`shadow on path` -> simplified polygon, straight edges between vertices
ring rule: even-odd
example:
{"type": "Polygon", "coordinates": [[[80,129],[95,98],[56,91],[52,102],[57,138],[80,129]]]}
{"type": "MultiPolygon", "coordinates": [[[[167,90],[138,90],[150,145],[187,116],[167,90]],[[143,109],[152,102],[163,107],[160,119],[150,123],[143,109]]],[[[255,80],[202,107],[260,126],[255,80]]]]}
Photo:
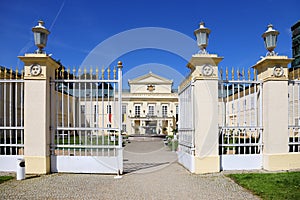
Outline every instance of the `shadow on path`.
{"type": "Polygon", "coordinates": [[[124,163],[123,170],[124,170],[124,174],[135,172],[143,169],[146,169],[159,166],[167,164],[171,164],[169,162],[166,162],[162,163],[124,163]]]}
{"type": "Polygon", "coordinates": [[[152,172],[167,166],[172,163],[177,161],[177,157],[176,153],[171,151],[164,143],[162,139],[157,141],[133,141],[125,146],[124,151],[124,157],[123,170],[124,174],[131,173],[145,173],[152,172]]]}

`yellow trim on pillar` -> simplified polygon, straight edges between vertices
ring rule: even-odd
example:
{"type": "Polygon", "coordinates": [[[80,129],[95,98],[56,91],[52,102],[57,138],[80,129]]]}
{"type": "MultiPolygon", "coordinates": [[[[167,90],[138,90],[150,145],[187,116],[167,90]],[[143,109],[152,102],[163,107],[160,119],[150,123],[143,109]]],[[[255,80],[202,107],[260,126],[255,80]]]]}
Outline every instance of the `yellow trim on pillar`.
{"type": "Polygon", "coordinates": [[[24,156],[25,162],[25,170],[26,174],[49,174],[50,172],[50,156],[24,156]]]}
{"type": "Polygon", "coordinates": [[[300,154],[298,153],[289,153],[287,154],[265,154],[263,157],[263,167],[265,170],[274,171],[283,170],[287,170],[300,169],[300,154]]]}
{"type": "Polygon", "coordinates": [[[218,156],[207,156],[202,158],[198,157],[195,157],[195,174],[200,174],[213,173],[220,172],[220,157],[218,156]]]}

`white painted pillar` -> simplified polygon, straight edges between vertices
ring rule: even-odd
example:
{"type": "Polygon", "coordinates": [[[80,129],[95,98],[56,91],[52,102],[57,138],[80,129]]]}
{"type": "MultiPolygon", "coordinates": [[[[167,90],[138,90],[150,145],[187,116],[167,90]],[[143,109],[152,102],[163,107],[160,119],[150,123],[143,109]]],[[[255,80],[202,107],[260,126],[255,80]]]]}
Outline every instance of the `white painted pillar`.
{"type": "Polygon", "coordinates": [[[25,70],[24,79],[25,80],[24,87],[24,154],[26,170],[26,173],[33,174],[45,174],[50,172],[50,96],[50,78],[55,79],[55,71],[59,66],[53,59],[45,54],[25,54],[25,56],[18,57],[24,62],[24,72],[25,70]]]}
{"type": "Polygon", "coordinates": [[[289,139],[288,126],[288,110],[289,106],[288,97],[288,65],[292,60],[285,56],[267,56],[259,61],[253,66],[258,72],[258,79],[263,81],[263,101],[262,105],[263,131],[263,168],[267,170],[286,170],[294,168],[293,165],[297,165],[300,166],[300,155],[288,153],[288,143],[289,139]]]}
{"type": "Polygon", "coordinates": [[[223,59],[214,54],[197,54],[193,56],[188,65],[191,70],[191,79],[194,83],[193,98],[192,102],[194,102],[193,109],[195,134],[194,143],[195,147],[194,164],[195,173],[201,174],[204,173],[220,172],[220,159],[218,151],[219,144],[218,139],[218,63],[223,59]]]}

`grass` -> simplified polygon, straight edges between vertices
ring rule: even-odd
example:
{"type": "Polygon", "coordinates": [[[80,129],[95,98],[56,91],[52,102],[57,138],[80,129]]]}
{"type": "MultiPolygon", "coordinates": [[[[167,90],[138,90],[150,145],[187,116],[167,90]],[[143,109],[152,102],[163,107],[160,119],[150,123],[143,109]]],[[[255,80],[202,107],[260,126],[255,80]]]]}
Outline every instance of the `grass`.
{"type": "Polygon", "coordinates": [[[243,187],[251,191],[255,194],[259,196],[263,199],[269,200],[270,199],[283,200],[294,199],[300,199],[300,172],[288,172],[284,173],[260,173],[238,174],[233,174],[227,175],[237,183],[243,187]]]}
{"type": "Polygon", "coordinates": [[[13,179],[13,176],[0,176],[0,184],[11,179],[13,179]]]}
{"type": "Polygon", "coordinates": [[[55,143],[58,144],[69,144],[84,145],[86,140],[86,144],[91,145],[118,145],[118,139],[117,135],[115,138],[115,142],[111,140],[112,139],[108,136],[103,136],[105,137],[99,136],[98,135],[98,139],[96,136],[87,136],[85,137],[84,135],[80,137],[78,135],[74,136],[72,134],[68,140],[68,138],[67,134],[66,136],[57,138],[56,136],[55,141],[55,143]]]}

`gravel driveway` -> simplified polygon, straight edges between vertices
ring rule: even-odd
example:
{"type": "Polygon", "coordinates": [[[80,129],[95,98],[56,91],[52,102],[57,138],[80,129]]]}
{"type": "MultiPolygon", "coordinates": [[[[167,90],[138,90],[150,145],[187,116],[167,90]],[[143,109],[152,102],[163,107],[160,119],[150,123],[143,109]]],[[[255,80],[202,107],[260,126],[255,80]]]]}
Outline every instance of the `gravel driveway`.
{"type": "Polygon", "coordinates": [[[32,176],[22,181],[11,180],[0,185],[0,199],[259,199],[235,183],[221,173],[202,175],[197,175],[191,174],[184,168],[176,162],[176,154],[165,147],[162,141],[144,141],[140,142],[135,141],[125,146],[124,153],[124,176],[120,179],[115,179],[113,175],[81,174],[65,174],[59,173],[41,176],[32,176]]]}

